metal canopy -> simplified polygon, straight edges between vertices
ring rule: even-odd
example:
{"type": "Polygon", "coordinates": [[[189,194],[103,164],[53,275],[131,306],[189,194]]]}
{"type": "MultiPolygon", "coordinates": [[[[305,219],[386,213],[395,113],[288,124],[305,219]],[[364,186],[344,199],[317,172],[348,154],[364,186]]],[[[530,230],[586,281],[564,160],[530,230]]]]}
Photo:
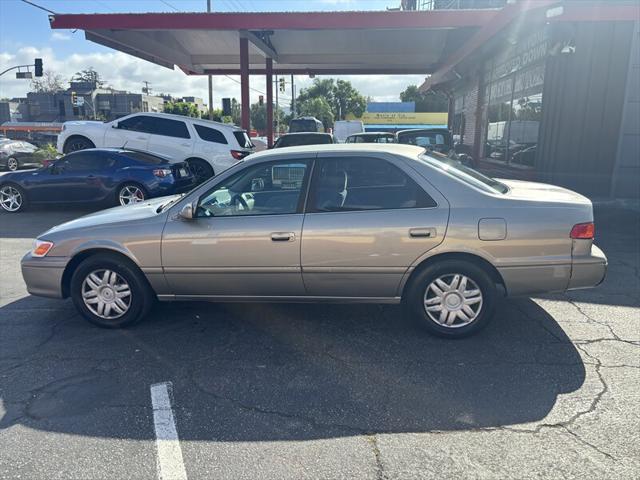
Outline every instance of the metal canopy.
{"type": "Polygon", "coordinates": [[[51,28],[56,29],[83,29],[88,40],[169,68],[177,66],[189,74],[240,74],[240,52],[238,46],[241,38],[248,39],[249,74],[265,74],[265,58],[273,58],[273,74],[428,74],[438,69],[447,57],[496,15],[496,10],[445,10],[439,11],[260,13],[158,13],[136,14],[58,14],[50,16],[51,28]]]}

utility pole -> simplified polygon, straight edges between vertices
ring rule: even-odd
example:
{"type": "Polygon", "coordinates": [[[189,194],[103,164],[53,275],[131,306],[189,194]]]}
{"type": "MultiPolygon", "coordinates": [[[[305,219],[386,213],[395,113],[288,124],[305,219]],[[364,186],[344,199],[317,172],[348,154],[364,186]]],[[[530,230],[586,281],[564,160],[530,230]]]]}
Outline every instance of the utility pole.
{"type": "Polygon", "coordinates": [[[146,94],[147,95],[151,95],[151,88],[149,87],[149,83],[150,82],[146,81],[141,82],[146,86],[144,88],[143,86],[142,92],[146,94]]]}
{"type": "Polygon", "coordinates": [[[291,74],[291,108],[292,118],[295,118],[296,114],[295,95],[294,76],[295,75],[291,74]]]}
{"type": "Polygon", "coordinates": [[[279,90],[278,75],[274,75],[275,81],[275,101],[276,133],[276,137],[279,137],[279,113],[278,115],[279,109],[279,90]]]}
{"type": "MultiPolygon", "coordinates": [[[[212,75],[208,75],[208,98],[209,116],[209,120],[213,120],[213,94],[212,75]]],[[[211,13],[211,0],[207,0],[207,13],[211,13]]]]}

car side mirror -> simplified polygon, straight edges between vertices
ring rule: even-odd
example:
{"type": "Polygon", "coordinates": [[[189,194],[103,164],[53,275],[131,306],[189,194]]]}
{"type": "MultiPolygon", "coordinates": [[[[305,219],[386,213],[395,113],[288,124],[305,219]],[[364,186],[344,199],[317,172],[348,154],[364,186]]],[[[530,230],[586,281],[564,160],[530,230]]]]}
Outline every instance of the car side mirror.
{"type": "Polygon", "coordinates": [[[119,128],[118,122],[116,122],[112,124],[112,128],[116,129],[119,128]]]}
{"type": "Polygon", "coordinates": [[[192,220],[194,217],[194,207],[193,203],[187,203],[181,210],[179,214],[179,216],[183,219],[188,220],[192,220]]]}

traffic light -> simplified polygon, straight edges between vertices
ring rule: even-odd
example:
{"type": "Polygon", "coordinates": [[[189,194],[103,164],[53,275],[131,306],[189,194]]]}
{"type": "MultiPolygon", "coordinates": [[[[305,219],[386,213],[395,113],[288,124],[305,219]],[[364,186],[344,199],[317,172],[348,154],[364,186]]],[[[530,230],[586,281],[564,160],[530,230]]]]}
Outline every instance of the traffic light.
{"type": "Polygon", "coordinates": [[[76,92],[72,91],[71,94],[71,103],[73,107],[77,106],[77,96],[76,92]]]}
{"type": "Polygon", "coordinates": [[[279,88],[280,92],[284,93],[286,90],[286,85],[285,80],[284,78],[280,78],[279,81],[279,88]]]}
{"type": "Polygon", "coordinates": [[[41,58],[36,58],[34,62],[35,77],[42,77],[43,75],[43,63],[41,58]]]}
{"type": "Polygon", "coordinates": [[[265,96],[261,95],[259,97],[259,106],[263,106],[264,104],[264,97],[265,96]]]}
{"type": "Polygon", "coordinates": [[[230,116],[232,115],[231,104],[231,99],[229,98],[222,98],[223,117],[224,116],[230,116]]]}

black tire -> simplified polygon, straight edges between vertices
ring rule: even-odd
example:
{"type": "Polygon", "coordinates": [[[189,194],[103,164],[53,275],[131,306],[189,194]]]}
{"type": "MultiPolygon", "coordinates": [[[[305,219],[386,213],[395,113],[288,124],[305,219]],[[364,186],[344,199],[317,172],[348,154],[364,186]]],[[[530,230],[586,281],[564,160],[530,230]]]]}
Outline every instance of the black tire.
{"type": "Polygon", "coordinates": [[[62,151],[66,154],[76,151],[92,148],[95,148],[95,144],[85,137],[81,136],[73,136],[66,140],[62,151]]]}
{"type": "MultiPolygon", "coordinates": [[[[141,194],[137,196],[141,202],[149,198],[149,195],[146,189],[141,185],[137,183],[133,182],[128,182],[121,185],[116,189],[115,200],[115,205],[120,206],[129,205],[130,203],[122,203],[121,196],[127,189],[131,192],[135,190],[141,194]]],[[[130,202],[135,203],[137,202],[130,202]]]]}
{"type": "Polygon", "coordinates": [[[26,193],[19,185],[12,183],[7,183],[0,185],[0,208],[3,212],[10,213],[16,213],[25,211],[28,207],[28,199],[26,193]],[[20,205],[17,209],[13,210],[9,209],[9,205],[4,201],[5,197],[5,188],[13,189],[19,193],[20,197],[20,205]]]}
{"type": "Polygon", "coordinates": [[[103,328],[121,328],[129,326],[141,320],[146,315],[153,304],[155,297],[145,277],[134,263],[118,255],[101,253],[89,257],[80,263],[72,275],[70,286],[70,295],[77,310],[84,318],[93,324],[103,328]],[[83,291],[85,279],[94,272],[99,272],[105,270],[115,273],[128,284],[130,295],[128,308],[121,316],[111,319],[100,317],[87,306],[83,298],[83,291]]]}
{"type": "Polygon", "coordinates": [[[9,157],[7,160],[7,169],[10,171],[17,171],[19,168],[19,162],[17,158],[13,157],[9,157]]]}
{"type": "Polygon", "coordinates": [[[201,159],[194,158],[186,161],[188,163],[189,167],[195,178],[197,184],[200,184],[214,176],[214,171],[211,165],[207,162],[201,159]]]}
{"type": "MultiPolygon", "coordinates": [[[[489,323],[493,316],[497,297],[497,291],[496,286],[489,273],[479,266],[469,262],[458,260],[444,260],[433,264],[416,273],[407,288],[407,292],[403,300],[417,322],[431,334],[446,338],[462,338],[475,334],[489,323]],[[479,307],[473,306],[477,310],[475,319],[466,324],[459,318],[455,320],[454,326],[446,326],[439,323],[430,316],[426,310],[425,299],[427,299],[427,290],[431,284],[440,278],[446,279],[451,278],[456,274],[465,276],[476,284],[481,294],[481,300],[479,307]]],[[[435,316],[439,315],[435,312],[431,313],[435,316]]],[[[435,295],[431,291],[428,295],[435,295]]],[[[454,303],[460,299],[454,299],[454,303]]]]}

